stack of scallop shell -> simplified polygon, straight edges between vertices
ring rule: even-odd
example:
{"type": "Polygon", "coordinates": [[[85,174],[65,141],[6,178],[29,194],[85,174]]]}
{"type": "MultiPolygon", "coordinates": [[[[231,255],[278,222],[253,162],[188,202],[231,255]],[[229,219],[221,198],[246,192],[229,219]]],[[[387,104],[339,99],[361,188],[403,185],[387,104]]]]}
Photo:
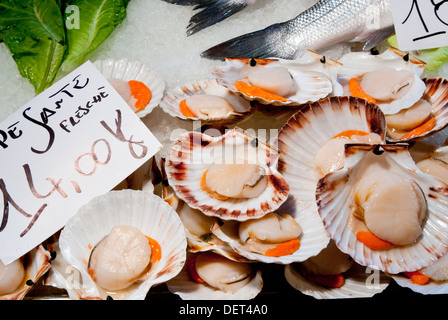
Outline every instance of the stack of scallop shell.
{"type": "MultiPolygon", "coordinates": [[[[2,265],[1,273],[16,272],[18,281],[12,284],[0,278],[4,299],[23,299],[29,290],[26,283],[35,282],[44,275],[44,285],[65,290],[70,299],[145,299],[152,287],[165,282],[170,292],[185,300],[222,299],[246,300],[255,298],[263,289],[263,265],[276,264],[284,267],[283,277],[292,288],[318,299],[370,297],[383,291],[392,281],[423,294],[448,293],[448,147],[431,143],[429,139],[448,126],[448,79],[422,79],[425,63],[397,49],[389,48],[380,54],[372,52],[352,52],[335,61],[310,51],[297,60],[240,58],[230,58],[212,71],[213,78],[166,90],[163,81],[142,63],[125,60],[103,60],[94,63],[126,100],[129,80],[140,81],[152,95],[138,116],[144,117],[158,106],[170,116],[187,121],[198,120],[221,131],[216,136],[200,131],[185,132],[172,144],[166,157],[153,158],[133,174],[127,184],[93,199],[83,207],[45,247],[40,246],[17,261],[10,271],[2,265]],[[236,125],[251,118],[259,107],[271,113],[293,112],[271,143],[236,125]]],[[[135,100],[128,97],[131,108],[135,100]]]]}

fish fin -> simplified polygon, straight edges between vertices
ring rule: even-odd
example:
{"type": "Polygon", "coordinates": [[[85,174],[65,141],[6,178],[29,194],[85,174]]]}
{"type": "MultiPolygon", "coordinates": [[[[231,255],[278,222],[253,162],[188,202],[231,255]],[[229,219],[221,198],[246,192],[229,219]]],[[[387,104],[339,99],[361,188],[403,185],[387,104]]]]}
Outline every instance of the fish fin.
{"type": "Polygon", "coordinates": [[[394,27],[392,24],[392,26],[382,29],[372,33],[365,39],[365,43],[363,47],[363,50],[367,51],[372,49],[392,35],[395,31],[394,32],[394,27]]]}
{"type": "Polygon", "coordinates": [[[161,0],[167,3],[178,5],[186,6],[191,5],[196,5],[200,3],[200,0],[161,0]]]}
{"type": "Polygon", "coordinates": [[[274,57],[288,59],[294,59],[298,54],[296,49],[288,47],[286,44],[285,38],[289,34],[284,32],[283,23],[279,23],[270,26],[264,29],[242,35],[231,39],[216,45],[202,52],[201,57],[213,60],[224,60],[228,57],[265,58],[274,57]]]}
{"type": "Polygon", "coordinates": [[[214,0],[207,0],[203,1],[200,1],[198,5],[193,10],[202,10],[192,16],[189,23],[187,27],[187,35],[189,36],[194,34],[204,29],[224,20],[247,7],[247,1],[245,0],[232,1],[214,0]]]}

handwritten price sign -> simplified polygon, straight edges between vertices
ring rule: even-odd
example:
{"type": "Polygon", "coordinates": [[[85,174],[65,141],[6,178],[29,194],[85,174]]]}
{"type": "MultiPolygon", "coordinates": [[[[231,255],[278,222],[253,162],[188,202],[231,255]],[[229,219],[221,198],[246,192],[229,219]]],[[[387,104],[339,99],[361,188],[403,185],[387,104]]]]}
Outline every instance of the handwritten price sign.
{"type": "Polygon", "coordinates": [[[399,49],[406,51],[435,48],[448,45],[448,0],[390,0],[390,4],[392,11],[399,49]]]}
{"type": "Polygon", "coordinates": [[[75,214],[78,208],[94,197],[110,190],[153,156],[162,146],[109,83],[89,61],[36,97],[0,125],[0,259],[6,264],[18,258],[42,242],[63,227],[68,219],[75,214]]]}

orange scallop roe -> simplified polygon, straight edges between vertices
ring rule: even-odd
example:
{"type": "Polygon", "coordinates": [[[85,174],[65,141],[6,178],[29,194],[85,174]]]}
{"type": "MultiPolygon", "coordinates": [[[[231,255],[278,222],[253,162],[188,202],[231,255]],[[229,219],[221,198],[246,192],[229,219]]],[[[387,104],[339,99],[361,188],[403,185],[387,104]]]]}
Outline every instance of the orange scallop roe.
{"type": "Polygon", "coordinates": [[[161,257],[161,248],[159,243],[155,240],[147,236],[146,237],[151,247],[151,253],[152,251],[151,259],[152,263],[156,263],[156,262],[160,261],[161,257]]]}
{"type": "Polygon", "coordinates": [[[425,133],[430,131],[431,130],[435,127],[437,123],[436,118],[432,116],[426,121],[422,124],[407,133],[403,136],[402,135],[401,139],[404,139],[416,137],[420,136],[425,133]]]}
{"type": "Polygon", "coordinates": [[[287,102],[287,99],[283,97],[270,92],[258,87],[251,85],[250,85],[245,82],[241,80],[235,82],[235,88],[240,92],[252,97],[257,97],[262,98],[269,101],[273,101],[277,100],[283,102],[287,102]]]}
{"type": "Polygon", "coordinates": [[[145,108],[149,103],[152,97],[152,93],[150,89],[142,82],[135,80],[129,80],[128,83],[130,87],[132,98],[133,96],[136,100],[135,106],[136,112],[139,112],[145,109],[145,108]]]}
{"type": "Polygon", "coordinates": [[[424,285],[428,283],[430,280],[431,279],[427,276],[422,274],[418,271],[414,271],[412,272],[403,272],[404,275],[411,280],[412,283],[420,285],[424,285]]]}
{"type": "Polygon", "coordinates": [[[182,114],[187,117],[196,117],[196,116],[191,110],[188,106],[186,102],[186,99],[183,99],[179,104],[179,109],[182,114]]]}
{"type": "Polygon", "coordinates": [[[349,81],[349,89],[352,96],[365,99],[366,100],[371,103],[376,104],[376,99],[366,94],[363,90],[360,83],[357,78],[351,78],[349,81]]]}
{"type": "Polygon", "coordinates": [[[359,231],[356,235],[357,239],[368,247],[373,250],[386,250],[394,247],[395,245],[385,240],[381,239],[369,231],[359,231]]]}
{"type": "Polygon", "coordinates": [[[358,130],[346,130],[334,136],[333,139],[338,138],[343,138],[350,139],[354,136],[364,136],[368,135],[368,133],[364,131],[358,130]]]}
{"type": "Polygon", "coordinates": [[[293,239],[288,241],[278,244],[273,248],[267,250],[264,255],[272,257],[278,257],[292,254],[300,248],[300,240],[298,239],[293,239]]]}

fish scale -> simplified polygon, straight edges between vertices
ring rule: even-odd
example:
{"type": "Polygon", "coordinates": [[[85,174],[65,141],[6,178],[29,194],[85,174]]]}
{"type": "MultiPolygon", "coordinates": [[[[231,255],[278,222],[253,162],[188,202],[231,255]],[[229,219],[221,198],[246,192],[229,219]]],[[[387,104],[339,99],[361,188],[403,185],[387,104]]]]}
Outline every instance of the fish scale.
{"type": "Polygon", "coordinates": [[[338,43],[354,41],[366,42],[365,49],[370,49],[393,33],[393,21],[389,6],[389,0],[320,0],[314,5],[301,13],[296,17],[285,22],[272,25],[264,29],[249,33],[229,40],[215,46],[203,52],[202,56],[206,58],[223,60],[227,57],[257,57],[261,58],[274,57],[289,59],[296,58],[307,49],[318,50],[338,43]]]}

